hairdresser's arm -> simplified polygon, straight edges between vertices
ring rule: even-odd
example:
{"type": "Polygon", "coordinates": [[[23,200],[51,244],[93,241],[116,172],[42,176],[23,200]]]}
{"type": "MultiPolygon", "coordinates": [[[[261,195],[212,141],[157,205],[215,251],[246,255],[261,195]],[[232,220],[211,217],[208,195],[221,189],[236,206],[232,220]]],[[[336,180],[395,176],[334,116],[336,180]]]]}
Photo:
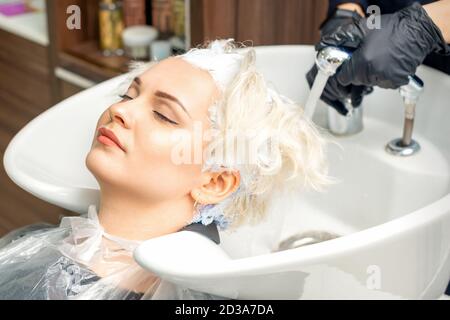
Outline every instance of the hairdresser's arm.
{"type": "Polygon", "coordinates": [[[425,5],[423,7],[429,16],[433,21],[439,28],[446,42],[450,44],[450,0],[443,0],[436,2],[425,5]]]}
{"type": "Polygon", "coordinates": [[[328,16],[332,14],[336,8],[349,10],[353,11],[357,11],[361,16],[365,16],[364,12],[369,4],[369,0],[329,0],[328,16]]]}
{"type": "Polygon", "coordinates": [[[337,8],[352,11],[356,11],[360,16],[365,17],[364,11],[363,10],[360,4],[356,3],[344,3],[339,5],[338,4],[337,8]]]}

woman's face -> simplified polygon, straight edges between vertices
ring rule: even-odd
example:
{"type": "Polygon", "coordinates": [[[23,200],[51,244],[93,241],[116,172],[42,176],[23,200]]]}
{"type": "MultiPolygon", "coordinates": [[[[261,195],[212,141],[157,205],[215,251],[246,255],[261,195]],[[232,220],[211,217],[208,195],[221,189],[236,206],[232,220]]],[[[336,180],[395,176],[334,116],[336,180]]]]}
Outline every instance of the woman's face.
{"type": "Polygon", "coordinates": [[[203,149],[206,145],[194,131],[200,124],[203,130],[209,130],[208,109],[221,93],[209,73],[194,66],[178,57],[171,57],[158,63],[134,80],[120,101],[110,106],[99,118],[91,149],[86,159],[86,164],[99,183],[101,188],[107,184],[118,188],[135,196],[151,201],[159,201],[170,200],[188,195],[192,189],[200,185],[202,164],[197,162],[180,164],[174,157],[174,148],[180,149],[179,129],[195,138],[181,149],[190,154],[188,158],[193,159],[195,145],[199,143],[203,149]],[[100,134],[102,126],[111,130],[120,142],[121,148],[100,134]]]}

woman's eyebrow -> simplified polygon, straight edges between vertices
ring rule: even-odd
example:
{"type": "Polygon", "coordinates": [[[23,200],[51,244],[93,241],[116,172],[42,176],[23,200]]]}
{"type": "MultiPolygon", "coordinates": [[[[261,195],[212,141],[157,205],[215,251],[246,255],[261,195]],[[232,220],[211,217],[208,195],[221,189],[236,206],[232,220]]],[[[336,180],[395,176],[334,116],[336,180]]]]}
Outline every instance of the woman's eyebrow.
{"type": "MultiPolygon", "coordinates": [[[[160,91],[162,90],[158,90],[155,92],[155,96],[162,98],[164,98],[172,101],[178,104],[185,112],[188,116],[192,119],[191,115],[189,113],[182,103],[174,96],[166,92],[160,91]]],[[[135,77],[132,82],[134,85],[134,82],[137,86],[138,92],[139,90],[140,85],[141,87],[142,82],[140,78],[139,77],[135,77]]]]}
{"type": "Polygon", "coordinates": [[[141,84],[142,83],[140,78],[139,77],[135,77],[133,80],[134,83],[135,81],[138,85],[139,87],[141,84]]]}
{"type": "Polygon", "coordinates": [[[165,92],[158,90],[155,92],[155,96],[162,98],[164,98],[172,101],[178,104],[186,113],[190,118],[192,118],[188,111],[187,110],[179,100],[175,97],[166,92],[165,92]]]}
{"type": "Polygon", "coordinates": [[[135,77],[132,82],[131,85],[131,86],[135,85],[136,89],[138,92],[139,95],[140,91],[140,86],[142,82],[141,81],[139,77],[135,77]]]}

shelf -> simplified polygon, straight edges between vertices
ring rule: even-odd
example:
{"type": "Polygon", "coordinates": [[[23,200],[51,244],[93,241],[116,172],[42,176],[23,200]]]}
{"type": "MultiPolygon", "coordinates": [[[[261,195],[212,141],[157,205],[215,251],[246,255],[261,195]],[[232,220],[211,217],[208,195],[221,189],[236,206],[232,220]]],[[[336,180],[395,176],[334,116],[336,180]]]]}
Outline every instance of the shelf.
{"type": "Polygon", "coordinates": [[[66,52],[58,52],[58,60],[59,62],[57,66],[79,75],[96,83],[102,82],[119,75],[123,73],[119,71],[103,67],[85,60],[85,59],[75,56],[66,52]]]}
{"type": "Polygon", "coordinates": [[[130,62],[132,60],[125,56],[104,56],[99,49],[97,41],[93,40],[89,40],[78,44],[69,49],[66,49],[66,53],[67,53],[83,60],[89,63],[96,65],[97,67],[104,68],[116,73],[124,73],[128,71],[128,65],[130,62]]]}
{"type": "Polygon", "coordinates": [[[31,12],[15,16],[9,17],[0,14],[0,29],[2,29],[43,46],[48,46],[49,42],[46,19],[47,19],[45,12],[31,12]]]}

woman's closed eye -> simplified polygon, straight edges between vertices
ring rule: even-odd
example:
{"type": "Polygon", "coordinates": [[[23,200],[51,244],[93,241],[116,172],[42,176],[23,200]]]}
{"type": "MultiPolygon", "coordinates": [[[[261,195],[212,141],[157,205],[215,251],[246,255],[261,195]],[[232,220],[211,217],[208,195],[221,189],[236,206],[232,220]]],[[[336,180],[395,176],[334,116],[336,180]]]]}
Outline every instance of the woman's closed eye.
{"type": "MultiPolygon", "coordinates": [[[[159,121],[163,121],[169,123],[173,125],[178,125],[180,124],[176,122],[167,117],[161,113],[157,111],[153,110],[154,115],[157,120],[159,121]]],[[[123,100],[132,100],[133,98],[127,94],[122,94],[118,96],[123,100]]]]}
{"type": "Polygon", "coordinates": [[[174,125],[178,125],[178,123],[170,119],[157,111],[154,110],[153,112],[155,116],[158,120],[167,122],[174,125]]]}

